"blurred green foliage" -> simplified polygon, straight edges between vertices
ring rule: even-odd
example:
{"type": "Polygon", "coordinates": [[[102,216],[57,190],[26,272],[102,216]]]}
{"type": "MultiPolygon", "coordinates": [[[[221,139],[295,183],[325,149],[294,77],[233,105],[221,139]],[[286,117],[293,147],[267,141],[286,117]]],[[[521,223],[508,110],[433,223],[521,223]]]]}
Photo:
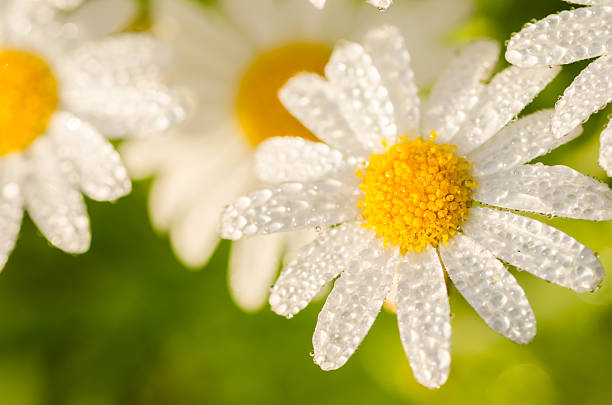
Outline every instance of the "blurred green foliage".
{"type": "MultiPolygon", "coordinates": [[[[222,243],[210,263],[199,272],[189,272],[176,261],[166,240],[152,232],[147,216],[146,199],[149,183],[137,184],[132,195],[114,204],[89,203],[93,232],[92,249],[86,254],[74,258],[50,247],[26,219],[16,248],[0,280],[0,404],[132,405],[251,404],[590,404],[611,404],[612,328],[612,281],[608,278],[598,293],[579,295],[522,273],[515,274],[528,294],[538,320],[538,334],[532,343],[521,347],[492,332],[451,286],[450,295],[453,318],[453,360],[449,382],[437,392],[424,389],[415,382],[401,347],[394,315],[383,312],[359,349],[342,370],[324,373],[310,361],[311,337],[321,303],[314,303],[289,322],[265,309],[255,314],[244,314],[232,304],[226,285],[226,265],[230,244],[222,243]]],[[[477,0],[474,18],[456,31],[453,41],[488,36],[503,41],[526,22],[569,6],[559,0],[477,0]]],[[[563,163],[605,181],[604,173],[597,166],[598,134],[607,120],[608,110],[591,118],[583,136],[540,160],[550,164],[563,163]]],[[[612,271],[612,224],[554,219],[549,221],[600,253],[607,270],[612,271]]],[[[530,106],[530,110],[551,106],[585,63],[566,67],[558,79],[530,106]]]]}

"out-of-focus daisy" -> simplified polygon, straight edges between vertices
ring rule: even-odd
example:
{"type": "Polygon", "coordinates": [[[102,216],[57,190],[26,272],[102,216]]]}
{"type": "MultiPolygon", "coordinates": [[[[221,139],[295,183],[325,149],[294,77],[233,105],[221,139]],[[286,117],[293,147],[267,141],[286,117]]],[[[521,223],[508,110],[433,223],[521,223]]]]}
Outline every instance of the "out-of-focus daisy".
{"type": "MultiPolygon", "coordinates": [[[[149,35],[119,35],[94,41],[94,31],[87,30],[83,17],[89,14],[85,5],[78,13],[78,22],[65,21],[58,13],[58,3],[42,0],[16,0],[2,2],[0,13],[0,229],[0,267],[4,266],[16,240],[25,208],[51,244],[69,253],[82,253],[88,249],[90,242],[89,222],[81,192],[94,200],[112,201],[130,192],[131,184],[117,152],[101,133],[116,136],[165,130],[184,114],[177,97],[158,82],[159,71],[166,62],[167,54],[149,35]]],[[[116,14],[116,10],[111,10],[112,17],[97,15],[91,26],[95,28],[115,29],[118,22],[125,22],[129,16],[116,14]]]]}
{"type": "MultiPolygon", "coordinates": [[[[515,65],[528,67],[566,64],[589,58],[599,57],[582,71],[565,91],[555,107],[556,111],[552,121],[553,132],[556,136],[560,136],[587,120],[590,115],[602,108],[612,100],[612,0],[565,0],[572,3],[590,6],[550,15],[543,19],[534,23],[529,23],[518,33],[512,36],[508,44],[506,59],[515,65]]],[[[612,176],[612,122],[601,132],[599,164],[606,171],[608,176],[612,176]]]]}
{"type": "MultiPolygon", "coordinates": [[[[391,12],[382,14],[372,7],[349,0],[334,0],[322,11],[316,10],[303,0],[220,0],[218,9],[204,8],[186,0],[159,0],[153,16],[155,32],[175,46],[180,59],[173,76],[196,92],[197,113],[185,126],[164,137],[128,142],[121,150],[132,177],[140,178],[155,175],[149,203],[151,217],[156,230],[169,233],[174,252],[186,265],[196,268],[206,263],[218,243],[218,217],[210,214],[221,211],[226,202],[255,186],[257,172],[267,168],[258,166],[252,172],[254,147],[269,137],[291,135],[313,140],[314,136],[284,109],[277,97],[278,90],[292,76],[301,70],[322,73],[335,41],[348,35],[362,36],[364,28],[383,21],[400,23],[421,61],[416,67],[425,83],[432,81],[435,73],[452,55],[452,49],[442,44],[442,36],[469,12],[469,2],[461,0],[397,1],[391,12]],[[441,14],[440,9],[450,10],[441,14]]],[[[280,256],[288,245],[300,244],[308,234],[297,237],[293,244],[284,234],[273,238],[256,238],[233,244],[230,259],[229,282],[234,300],[245,310],[257,310],[265,303],[269,288],[277,274],[280,256]]]]}
{"type": "Polygon", "coordinates": [[[298,252],[296,258],[286,265],[272,290],[270,303],[274,311],[289,318],[306,306],[322,285],[338,277],[319,317],[313,339],[314,361],[326,370],[337,369],[347,361],[369,330],[394,283],[397,287],[397,314],[401,339],[417,380],[426,387],[439,387],[447,379],[450,362],[450,313],[444,274],[444,269],[457,288],[492,329],[518,343],[527,343],[536,333],[534,314],[521,287],[504,265],[502,260],[548,281],[580,291],[596,290],[605,271],[593,252],[574,239],[541,222],[509,211],[514,210],[599,221],[612,219],[612,189],[567,167],[524,164],[579,135],[577,130],[558,139],[550,131],[551,110],[543,110],[513,122],[513,118],[557,75],[559,68],[508,68],[493,77],[488,84],[484,84],[498,58],[498,44],[482,40],[465,48],[435,83],[429,101],[421,107],[403,38],[395,27],[386,27],[368,32],[363,45],[344,41],[336,47],[325,70],[327,80],[315,74],[299,73],[279,92],[282,103],[326,144],[291,137],[270,139],[259,146],[256,157],[266,168],[261,177],[274,184],[241,197],[225,209],[222,218],[222,237],[235,240],[252,236],[315,227],[320,230],[317,238],[298,252]]]}
{"type": "MultiPolygon", "coordinates": [[[[367,4],[368,3],[380,9],[387,9],[391,4],[393,0],[367,0],[367,4]]],[[[325,4],[326,4],[326,0],[310,0],[311,3],[316,7],[320,9],[324,8],[325,4]]]]}

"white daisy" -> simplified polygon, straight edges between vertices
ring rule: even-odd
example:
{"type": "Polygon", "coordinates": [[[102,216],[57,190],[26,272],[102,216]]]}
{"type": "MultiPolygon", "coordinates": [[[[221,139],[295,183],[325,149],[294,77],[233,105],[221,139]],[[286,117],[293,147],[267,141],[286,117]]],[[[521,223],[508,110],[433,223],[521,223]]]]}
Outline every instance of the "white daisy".
{"type": "MultiPolygon", "coordinates": [[[[590,115],[602,108],[612,100],[612,0],[565,0],[571,3],[589,5],[585,7],[550,15],[543,19],[534,23],[529,23],[518,33],[512,36],[508,44],[506,59],[515,65],[528,67],[566,64],[589,58],[599,57],[582,71],[565,91],[555,107],[555,114],[552,121],[553,132],[556,136],[560,136],[588,119],[590,115]]],[[[601,133],[599,162],[601,167],[606,171],[608,176],[612,176],[612,120],[601,133]]]]}
{"type": "Polygon", "coordinates": [[[327,371],[341,367],[353,353],[371,327],[396,278],[397,314],[401,339],[417,380],[427,387],[438,387],[446,381],[450,363],[450,313],[444,276],[444,269],[457,288],[491,328],[518,343],[526,343],[536,334],[535,318],[524,292],[501,260],[549,281],[579,291],[596,290],[605,271],[593,252],[574,239],[545,224],[509,210],[600,221],[612,219],[612,189],[565,166],[548,166],[526,163],[575,137],[579,130],[557,139],[548,128],[552,111],[544,110],[514,121],[514,117],[557,75],[559,68],[507,68],[485,83],[500,54],[496,43],[482,40],[465,48],[435,82],[429,101],[421,108],[403,38],[394,27],[386,27],[368,32],[363,45],[344,41],[336,47],[325,70],[327,80],[315,74],[301,73],[289,81],[279,94],[285,106],[326,145],[289,137],[270,139],[259,146],[256,159],[266,163],[264,179],[275,184],[241,197],[225,209],[221,223],[222,237],[234,239],[318,226],[318,239],[303,248],[283,270],[272,290],[270,303],[274,311],[289,318],[305,307],[321,287],[339,276],[320,314],[313,339],[314,361],[327,371]]]}
{"type": "Polygon", "coordinates": [[[119,35],[100,40],[92,39],[99,28],[114,29],[129,18],[112,10],[112,16],[98,14],[91,30],[86,30],[84,17],[90,13],[84,5],[76,21],[66,21],[58,14],[55,3],[45,0],[15,0],[2,2],[0,13],[0,229],[0,268],[4,266],[16,242],[24,208],[51,244],[69,253],[82,253],[88,249],[90,242],[89,222],[81,192],[94,200],[112,201],[128,193],[131,187],[127,173],[113,147],[100,133],[116,136],[165,130],[182,116],[183,112],[174,94],[158,82],[159,71],[166,62],[167,54],[157,42],[147,35],[119,35]]]}
{"type": "MultiPolygon", "coordinates": [[[[277,99],[278,89],[295,73],[305,70],[322,73],[335,41],[348,35],[362,37],[357,31],[382,21],[401,23],[417,54],[422,58],[416,68],[426,84],[433,79],[435,74],[452,56],[452,49],[443,45],[440,38],[469,12],[470,2],[463,0],[399,1],[391,12],[382,14],[372,7],[356,4],[350,0],[335,0],[322,11],[316,10],[303,0],[221,0],[218,9],[205,8],[185,0],[159,0],[154,11],[155,31],[177,49],[179,61],[172,77],[195,91],[198,114],[188,123],[167,136],[128,142],[120,149],[132,177],[139,178],[155,175],[149,204],[152,221],[157,230],[170,233],[171,243],[178,257],[188,266],[198,268],[207,262],[218,243],[217,218],[210,212],[219,212],[227,201],[255,186],[257,173],[252,173],[254,145],[269,137],[289,134],[314,139],[313,135],[288,113],[277,99]],[[439,14],[441,7],[452,12],[439,14]]],[[[279,258],[287,245],[301,244],[311,233],[305,233],[292,242],[284,235],[273,238],[255,238],[232,245],[229,280],[233,297],[244,310],[257,310],[265,303],[269,289],[278,271],[279,258]]]]}
{"type": "MultiPolygon", "coordinates": [[[[380,9],[387,9],[391,4],[393,0],[367,0],[367,4],[368,3],[380,9]]],[[[316,7],[320,9],[324,8],[326,1],[327,0],[310,0],[311,3],[316,7]]]]}

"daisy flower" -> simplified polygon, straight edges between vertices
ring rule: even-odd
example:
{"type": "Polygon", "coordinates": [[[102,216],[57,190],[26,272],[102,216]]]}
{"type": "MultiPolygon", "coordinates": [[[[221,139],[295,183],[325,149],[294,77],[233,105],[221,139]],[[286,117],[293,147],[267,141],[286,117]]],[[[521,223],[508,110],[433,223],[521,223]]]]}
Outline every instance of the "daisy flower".
{"type": "MultiPolygon", "coordinates": [[[[130,15],[119,15],[114,8],[111,16],[96,14],[90,30],[84,16],[93,17],[84,5],[76,21],[65,21],[55,6],[73,6],[77,3],[40,0],[17,0],[2,2],[0,13],[0,226],[0,268],[4,266],[17,238],[24,208],[51,244],[69,253],[82,253],[88,249],[90,242],[89,220],[81,193],[97,201],[112,201],[130,192],[131,184],[117,152],[101,133],[118,137],[136,132],[141,133],[163,131],[183,115],[178,99],[171,91],[158,82],[158,70],[166,63],[167,53],[148,35],[120,35],[98,40],[94,38],[99,29],[114,29],[130,15]]],[[[97,2],[96,9],[104,2],[97,2]]]]}
{"type": "MultiPolygon", "coordinates": [[[[520,32],[512,36],[508,44],[506,59],[513,64],[526,67],[556,65],[562,65],[590,58],[599,57],[583,70],[566,90],[557,103],[552,121],[553,132],[556,136],[560,136],[588,119],[590,115],[602,108],[612,100],[612,43],[612,0],[565,0],[572,3],[590,6],[550,15],[539,21],[527,24],[520,32]]],[[[601,133],[600,144],[599,164],[606,171],[608,176],[612,176],[612,120],[601,133]]]]}
{"type": "MultiPolygon", "coordinates": [[[[367,4],[368,3],[380,9],[386,9],[391,5],[392,1],[393,0],[367,0],[367,4]]],[[[320,9],[324,8],[326,1],[327,0],[310,0],[311,3],[316,7],[320,9]]]]}
{"type": "Polygon", "coordinates": [[[511,210],[599,221],[612,219],[612,189],[565,166],[525,164],[578,135],[576,130],[559,139],[550,132],[550,109],[512,120],[557,75],[559,68],[507,68],[485,83],[499,56],[498,44],[484,40],[466,47],[439,77],[428,101],[421,107],[404,40],[396,28],[386,27],[368,32],[363,43],[341,42],[335,49],[325,69],[326,79],[311,73],[297,74],[279,93],[285,107],[326,144],[290,137],[270,139],[259,146],[256,159],[265,163],[264,179],[274,184],[237,199],[224,210],[221,221],[222,238],[237,240],[253,236],[316,227],[319,231],[317,238],[298,252],[295,259],[285,265],[268,299],[275,313],[291,317],[305,307],[322,286],[339,276],[318,318],[313,340],[315,362],[324,370],[338,369],[348,360],[367,333],[394,284],[400,337],[417,381],[430,388],[439,387],[447,379],[450,363],[450,313],[444,272],[480,316],[493,330],[518,343],[528,343],[536,332],[535,318],[524,292],[503,262],[516,266],[543,279],[581,292],[597,289],[604,272],[595,254],[576,240],[547,225],[511,210]]]}
{"type": "MultiPolygon", "coordinates": [[[[220,212],[226,202],[257,186],[257,174],[252,171],[254,147],[269,137],[291,135],[313,140],[315,136],[287,112],[277,98],[278,89],[292,76],[300,71],[323,72],[335,41],[348,35],[363,36],[358,31],[381,21],[400,22],[422,60],[416,67],[424,82],[433,81],[435,71],[452,57],[453,51],[441,43],[441,36],[468,14],[470,3],[464,0],[401,1],[396,3],[392,13],[381,14],[374,8],[348,0],[334,0],[322,11],[316,10],[303,0],[221,0],[217,9],[203,7],[186,0],[159,0],[154,11],[154,31],[176,48],[178,63],[171,77],[194,91],[194,101],[199,107],[189,122],[165,136],[128,142],[122,146],[121,153],[132,178],[155,176],[150,195],[149,208],[154,227],[161,232],[168,232],[175,254],[189,267],[199,268],[207,262],[218,243],[217,218],[211,212],[220,212]],[[454,12],[439,14],[441,7],[454,12]]],[[[244,310],[256,310],[265,304],[269,288],[277,274],[281,255],[312,236],[310,232],[289,238],[285,235],[269,238],[255,238],[233,244],[230,255],[229,283],[234,300],[244,310]]],[[[255,171],[266,170],[257,166],[255,171]]]]}

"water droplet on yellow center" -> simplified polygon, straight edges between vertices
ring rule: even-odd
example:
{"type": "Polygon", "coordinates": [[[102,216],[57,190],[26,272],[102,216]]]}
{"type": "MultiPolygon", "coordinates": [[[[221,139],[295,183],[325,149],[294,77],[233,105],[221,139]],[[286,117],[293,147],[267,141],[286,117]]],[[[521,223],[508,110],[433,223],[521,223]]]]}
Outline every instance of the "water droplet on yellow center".
{"type": "Polygon", "coordinates": [[[46,62],[37,56],[20,51],[4,49],[0,51],[0,156],[14,152],[24,150],[40,135],[46,131],[50,119],[58,104],[58,88],[56,79],[46,62]]]}
{"type": "Polygon", "coordinates": [[[458,230],[461,223],[467,219],[472,193],[477,186],[469,170],[472,165],[465,159],[454,154],[456,147],[444,144],[440,146],[434,142],[435,132],[430,140],[417,139],[409,141],[405,139],[390,148],[383,154],[372,154],[367,167],[356,174],[362,178],[360,188],[364,193],[364,199],[359,204],[365,220],[363,226],[376,232],[379,237],[383,239],[386,246],[399,246],[402,254],[411,251],[420,251],[428,245],[435,247],[441,243],[445,244],[458,230]]]}
{"type": "Polygon", "coordinates": [[[278,91],[290,78],[300,72],[311,72],[323,75],[325,66],[331,53],[331,48],[325,45],[306,43],[295,43],[266,52],[258,56],[248,68],[241,80],[236,101],[236,109],[238,118],[243,131],[250,143],[254,146],[271,137],[280,136],[297,136],[312,140],[318,139],[287,111],[278,99],[278,91]]]}

